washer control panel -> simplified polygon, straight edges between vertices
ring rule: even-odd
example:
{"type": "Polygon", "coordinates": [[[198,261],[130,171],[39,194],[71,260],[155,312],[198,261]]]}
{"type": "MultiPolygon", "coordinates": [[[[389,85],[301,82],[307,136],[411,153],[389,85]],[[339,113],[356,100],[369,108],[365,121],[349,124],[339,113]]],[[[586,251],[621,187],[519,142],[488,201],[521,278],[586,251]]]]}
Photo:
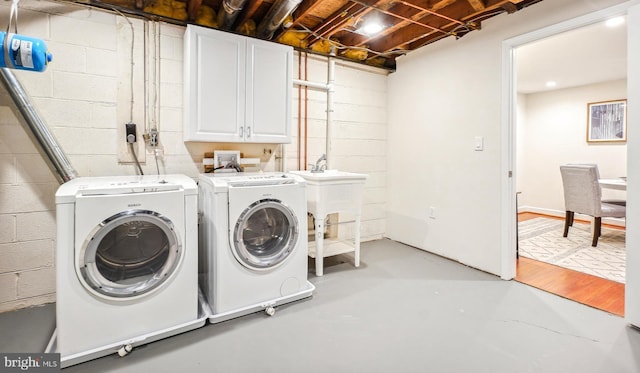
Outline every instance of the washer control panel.
{"type": "Polygon", "coordinates": [[[236,187],[250,186],[273,185],[293,184],[296,183],[296,180],[289,176],[285,174],[276,174],[278,175],[270,174],[264,175],[260,175],[244,176],[236,179],[230,178],[228,182],[229,186],[236,187]]]}

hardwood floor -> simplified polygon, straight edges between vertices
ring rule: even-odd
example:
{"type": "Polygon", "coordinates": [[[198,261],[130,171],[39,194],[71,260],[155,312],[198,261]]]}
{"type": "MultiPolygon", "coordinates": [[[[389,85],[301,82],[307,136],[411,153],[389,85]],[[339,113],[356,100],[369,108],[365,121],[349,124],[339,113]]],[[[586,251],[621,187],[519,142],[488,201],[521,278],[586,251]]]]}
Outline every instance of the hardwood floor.
{"type": "MultiPolygon", "coordinates": [[[[527,258],[521,256],[517,261],[516,281],[526,284],[586,305],[612,313],[619,316],[624,316],[624,297],[625,285],[620,283],[553,265],[527,258]]],[[[520,213],[517,220],[522,221],[537,217],[556,218],[548,216],[532,213],[520,213]]]]}

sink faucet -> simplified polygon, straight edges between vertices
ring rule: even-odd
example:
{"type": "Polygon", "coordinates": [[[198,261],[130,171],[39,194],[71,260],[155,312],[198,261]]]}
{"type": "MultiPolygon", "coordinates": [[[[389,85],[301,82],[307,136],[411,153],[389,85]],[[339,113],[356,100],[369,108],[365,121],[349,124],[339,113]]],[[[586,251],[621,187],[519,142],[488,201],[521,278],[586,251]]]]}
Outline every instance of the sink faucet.
{"type": "Polygon", "coordinates": [[[326,169],[326,160],[327,162],[326,154],[322,154],[322,156],[316,161],[315,165],[310,164],[312,173],[317,173],[324,172],[326,169]],[[321,165],[320,164],[323,160],[325,163],[321,165]]]}

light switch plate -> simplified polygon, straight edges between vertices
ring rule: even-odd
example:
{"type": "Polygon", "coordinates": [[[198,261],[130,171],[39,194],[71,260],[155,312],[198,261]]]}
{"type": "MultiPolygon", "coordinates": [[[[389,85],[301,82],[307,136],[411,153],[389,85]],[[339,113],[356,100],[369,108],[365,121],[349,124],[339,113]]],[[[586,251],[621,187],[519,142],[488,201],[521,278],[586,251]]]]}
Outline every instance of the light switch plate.
{"type": "Polygon", "coordinates": [[[434,207],[429,207],[429,218],[432,219],[436,219],[436,208],[434,207]]]}
{"type": "Polygon", "coordinates": [[[474,139],[474,150],[477,151],[483,151],[484,146],[483,145],[483,137],[481,136],[476,136],[474,139]]]}

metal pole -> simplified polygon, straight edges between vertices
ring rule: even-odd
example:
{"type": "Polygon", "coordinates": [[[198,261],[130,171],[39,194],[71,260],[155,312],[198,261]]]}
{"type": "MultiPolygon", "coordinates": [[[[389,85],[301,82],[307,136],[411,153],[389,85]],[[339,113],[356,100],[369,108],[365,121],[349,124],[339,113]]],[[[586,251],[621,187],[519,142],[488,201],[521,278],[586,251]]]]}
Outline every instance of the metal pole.
{"type": "Polygon", "coordinates": [[[0,68],[0,79],[21,113],[34,136],[42,151],[46,156],[57,173],[61,182],[64,183],[78,176],[64,153],[58,144],[57,141],[37,112],[32,104],[30,98],[11,70],[4,68],[0,68]]]}

